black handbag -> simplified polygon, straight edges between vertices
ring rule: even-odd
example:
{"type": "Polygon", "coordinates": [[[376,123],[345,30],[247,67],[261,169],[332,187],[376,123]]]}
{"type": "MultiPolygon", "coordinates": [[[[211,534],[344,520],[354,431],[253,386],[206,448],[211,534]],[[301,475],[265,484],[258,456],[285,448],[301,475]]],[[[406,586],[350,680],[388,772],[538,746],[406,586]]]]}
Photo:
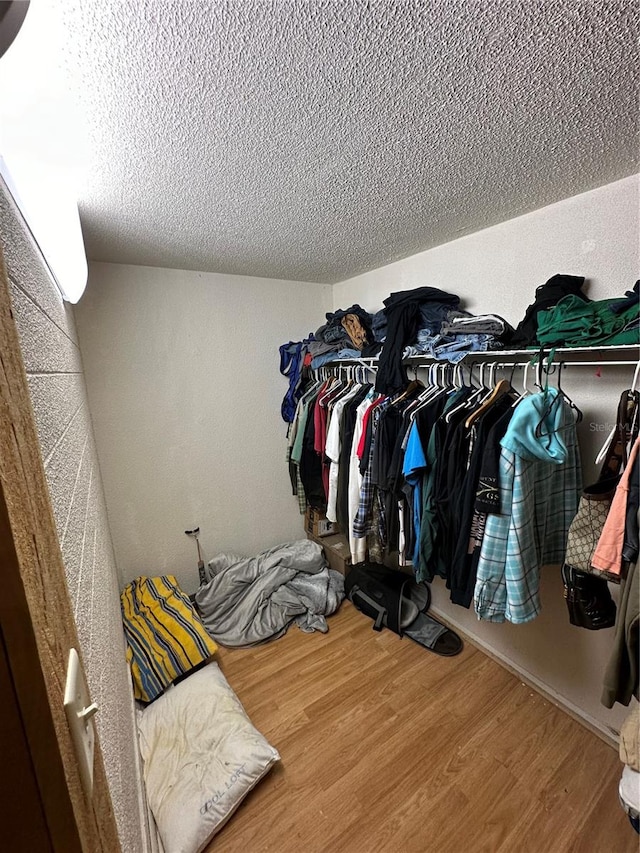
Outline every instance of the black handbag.
{"type": "Polygon", "coordinates": [[[570,624],[591,630],[597,630],[614,626],[616,618],[616,606],[613,600],[606,580],[594,576],[577,570],[565,563],[562,567],[562,575],[564,586],[564,594],[569,614],[570,624]]]}

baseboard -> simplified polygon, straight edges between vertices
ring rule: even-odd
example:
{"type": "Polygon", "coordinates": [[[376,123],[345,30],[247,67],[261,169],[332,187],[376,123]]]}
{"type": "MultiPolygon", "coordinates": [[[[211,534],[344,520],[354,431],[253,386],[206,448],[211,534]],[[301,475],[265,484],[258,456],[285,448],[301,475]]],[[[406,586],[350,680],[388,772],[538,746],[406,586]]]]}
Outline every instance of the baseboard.
{"type": "Polygon", "coordinates": [[[431,607],[429,612],[457,632],[464,640],[480,650],[502,666],[549,702],[562,710],[606,743],[617,751],[619,746],[619,732],[612,728],[605,727],[599,721],[587,714],[560,694],[554,691],[529,672],[517,666],[505,656],[501,654],[480,639],[467,633],[454,622],[444,613],[436,607],[431,607]]]}

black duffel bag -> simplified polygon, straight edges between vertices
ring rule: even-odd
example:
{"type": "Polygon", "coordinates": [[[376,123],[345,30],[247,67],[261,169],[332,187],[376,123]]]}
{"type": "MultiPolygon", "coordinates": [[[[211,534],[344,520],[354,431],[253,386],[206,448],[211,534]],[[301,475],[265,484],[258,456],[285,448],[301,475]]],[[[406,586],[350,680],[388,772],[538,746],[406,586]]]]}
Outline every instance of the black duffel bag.
{"type": "Polygon", "coordinates": [[[431,600],[430,587],[425,583],[418,583],[409,575],[381,564],[367,562],[352,566],[345,579],[345,594],[355,607],[373,620],[373,629],[380,632],[384,626],[401,637],[407,636],[429,650],[444,656],[453,656],[462,651],[463,643],[459,636],[445,625],[427,614],[431,600]]]}

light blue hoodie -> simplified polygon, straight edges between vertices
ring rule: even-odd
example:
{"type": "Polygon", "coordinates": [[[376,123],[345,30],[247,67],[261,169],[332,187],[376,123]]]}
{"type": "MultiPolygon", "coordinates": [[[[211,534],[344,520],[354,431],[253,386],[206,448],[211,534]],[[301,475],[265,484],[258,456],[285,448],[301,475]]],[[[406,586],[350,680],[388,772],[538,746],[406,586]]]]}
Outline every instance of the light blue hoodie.
{"type": "Polygon", "coordinates": [[[524,459],[563,464],[567,458],[567,448],[562,436],[564,426],[563,407],[562,400],[556,388],[550,387],[546,391],[524,397],[517,405],[505,434],[500,443],[502,447],[512,451],[516,455],[524,459]],[[539,427],[539,435],[535,435],[539,427]]]}

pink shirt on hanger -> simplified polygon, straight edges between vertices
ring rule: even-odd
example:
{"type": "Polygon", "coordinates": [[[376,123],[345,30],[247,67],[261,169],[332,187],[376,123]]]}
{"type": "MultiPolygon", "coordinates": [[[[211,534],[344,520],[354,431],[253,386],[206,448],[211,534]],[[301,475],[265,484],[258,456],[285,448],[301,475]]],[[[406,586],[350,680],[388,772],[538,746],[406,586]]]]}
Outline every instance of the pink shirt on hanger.
{"type": "Polygon", "coordinates": [[[622,556],[624,541],[627,502],[630,477],[640,444],[640,437],[635,441],[631,450],[627,464],[617,488],[600,537],[593,556],[591,564],[595,569],[617,575],[621,574],[623,560],[622,556]]]}

